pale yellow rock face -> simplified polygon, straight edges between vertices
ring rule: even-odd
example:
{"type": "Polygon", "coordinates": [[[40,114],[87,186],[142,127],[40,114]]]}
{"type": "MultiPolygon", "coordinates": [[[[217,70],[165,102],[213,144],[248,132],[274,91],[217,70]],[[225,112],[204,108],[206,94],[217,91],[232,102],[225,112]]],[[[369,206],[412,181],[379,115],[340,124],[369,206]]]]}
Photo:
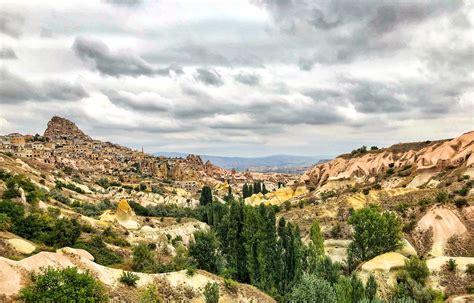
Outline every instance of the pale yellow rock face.
{"type": "Polygon", "coordinates": [[[367,272],[380,271],[388,272],[392,270],[404,267],[405,263],[406,257],[399,253],[395,252],[389,252],[378,256],[366,262],[362,266],[362,270],[367,272]]]}
{"type": "Polygon", "coordinates": [[[34,245],[23,239],[13,238],[7,240],[10,245],[17,251],[23,254],[29,254],[33,252],[36,248],[34,245]]]}
{"type": "Polygon", "coordinates": [[[127,229],[134,230],[139,229],[139,224],[137,221],[136,216],[132,209],[126,200],[122,199],[117,206],[117,210],[114,214],[111,210],[107,210],[100,216],[100,220],[106,222],[113,222],[117,221],[121,225],[127,229]]]}
{"type": "Polygon", "coordinates": [[[405,239],[402,239],[402,248],[397,251],[399,253],[407,257],[413,256],[417,256],[417,252],[413,246],[405,239]]]}
{"type": "Polygon", "coordinates": [[[261,193],[255,194],[245,199],[245,203],[252,205],[258,205],[262,203],[269,205],[279,205],[289,200],[294,198],[309,193],[308,189],[304,186],[301,186],[294,189],[290,187],[285,187],[278,189],[274,192],[270,192],[265,195],[261,193]]]}
{"type": "Polygon", "coordinates": [[[333,262],[336,262],[345,263],[345,262],[347,258],[347,252],[349,245],[352,241],[350,240],[332,239],[328,239],[324,241],[324,246],[325,254],[330,257],[333,262]]]}
{"type": "Polygon", "coordinates": [[[428,269],[432,272],[437,272],[441,271],[446,264],[449,259],[453,259],[455,260],[457,265],[456,270],[459,272],[465,272],[467,268],[468,264],[474,264],[474,257],[458,257],[440,256],[442,257],[437,257],[426,261],[428,269]]]}

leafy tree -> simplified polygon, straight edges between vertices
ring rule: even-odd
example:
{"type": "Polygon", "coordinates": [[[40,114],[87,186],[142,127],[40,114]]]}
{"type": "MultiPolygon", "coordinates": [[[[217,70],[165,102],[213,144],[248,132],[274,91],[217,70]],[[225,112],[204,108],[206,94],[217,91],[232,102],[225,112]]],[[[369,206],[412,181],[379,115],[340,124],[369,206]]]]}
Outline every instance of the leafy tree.
{"type": "Polygon", "coordinates": [[[336,294],[330,283],[314,275],[305,275],[301,280],[292,290],[289,294],[288,298],[290,302],[313,302],[330,303],[336,301],[336,294]]]}
{"type": "Polygon", "coordinates": [[[314,273],[317,276],[327,281],[333,285],[337,283],[338,279],[342,272],[342,267],[341,263],[337,262],[333,263],[331,259],[327,256],[321,256],[316,264],[316,267],[314,273]]]}
{"type": "Polygon", "coordinates": [[[33,213],[25,217],[20,219],[13,226],[13,232],[25,238],[38,243],[44,243],[49,246],[60,247],[69,246],[73,246],[79,237],[81,232],[81,227],[76,220],[70,220],[65,218],[57,219],[47,215],[38,213],[33,213]]]}
{"type": "Polygon", "coordinates": [[[47,234],[44,241],[46,245],[57,247],[73,246],[75,244],[81,233],[81,227],[76,220],[70,220],[63,218],[59,219],[55,219],[55,222],[51,229],[47,234]]]}
{"type": "Polygon", "coordinates": [[[205,206],[211,203],[212,203],[212,191],[210,187],[206,185],[205,187],[204,185],[201,191],[201,195],[199,200],[201,206],[205,206]]]}
{"type": "Polygon", "coordinates": [[[10,200],[1,200],[0,203],[0,213],[2,213],[8,216],[11,220],[13,224],[17,223],[24,215],[24,209],[22,206],[15,202],[10,200]]]}
{"type": "Polygon", "coordinates": [[[196,262],[198,268],[214,273],[218,273],[221,269],[222,261],[219,249],[219,242],[216,235],[213,231],[198,231],[194,233],[195,240],[189,246],[189,254],[196,262]]]}
{"type": "Polygon", "coordinates": [[[142,243],[134,247],[133,252],[132,267],[135,271],[148,273],[152,273],[156,271],[156,267],[155,256],[153,252],[147,244],[142,243]]]}
{"type": "Polygon", "coordinates": [[[218,303],[219,301],[220,294],[219,293],[219,288],[217,283],[214,283],[208,282],[205,287],[204,292],[205,302],[208,303],[218,303]]]}
{"type": "Polygon", "coordinates": [[[57,269],[50,267],[43,269],[40,274],[32,276],[33,282],[21,290],[20,295],[21,299],[25,302],[62,302],[67,303],[74,299],[80,299],[84,302],[106,302],[107,300],[105,289],[101,282],[96,280],[87,273],[79,273],[76,268],[70,267],[63,269],[57,269]]]}
{"type": "Polygon", "coordinates": [[[9,216],[3,213],[0,213],[0,231],[10,230],[12,224],[11,220],[9,216]]]}
{"type": "Polygon", "coordinates": [[[401,247],[402,229],[402,224],[400,220],[394,213],[388,212],[381,213],[378,207],[374,206],[369,206],[360,210],[354,211],[349,220],[354,229],[353,240],[349,247],[349,254],[348,258],[351,267],[358,262],[368,260],[380,254],[395,250],[401,247]]]}
{"type": "Polygon", "coordinates": [[[314,270],[320,256],[324,256],[324,239],[321,233],[320,227],[318,221],[315,220],[312,225],[310,231],[309,258],[308,262],[309,260],[310,271],[314,270]]]}

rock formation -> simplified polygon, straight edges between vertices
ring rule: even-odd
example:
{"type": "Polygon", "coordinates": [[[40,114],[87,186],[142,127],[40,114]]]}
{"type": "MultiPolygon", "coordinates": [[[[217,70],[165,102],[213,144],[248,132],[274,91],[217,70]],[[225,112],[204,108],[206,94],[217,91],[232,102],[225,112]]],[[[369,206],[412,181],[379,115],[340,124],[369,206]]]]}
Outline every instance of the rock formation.
{"type": "Polygon", "coordinates": [[[43,135],[51,140],[60,140],[65,139],[70,140],[74,140],[91,141],[92,139],[84,133],[72,122],[64,118],[59,117],[55,116],[47,123],[47,128],[43,135]]]}
{"type": "Polygon", "coordinates": [[[358,178],[367,180],[372,176],[385,173],[390,168],[398,168],[409,167],[418,173],[426,173],[439,171],[449,166],[457,167],[464,164],[468,167],[474,166],[474,130],[451,140],[447,140],[432,142],[398,144],[388,148],[375,151],[369,151],[361,154],[349,155],[342,155],[331,161],[316,165],[309,170],[301,177],[300,181],[317,186],[328,180],[337,180],[353,178],[358,178]]]}

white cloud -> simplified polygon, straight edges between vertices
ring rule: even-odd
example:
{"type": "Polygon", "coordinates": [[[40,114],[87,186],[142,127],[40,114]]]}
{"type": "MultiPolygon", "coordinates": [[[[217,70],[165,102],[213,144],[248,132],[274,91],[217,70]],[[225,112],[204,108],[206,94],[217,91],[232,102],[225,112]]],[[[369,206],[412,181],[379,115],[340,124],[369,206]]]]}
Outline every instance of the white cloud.
{"type": "Polygon", "coordinates": [[[50,115],[61,115],[71,118],[93,136],[137,147],[194,152],[254,155],[274,153],[335,154],[349,150],[361,143],[382,145],[403,141],[457,135],[472,128],[474,49],[473,4],[466,2],[435,1],[429,5],[393,1],[384,6],[372,1],[343,2],[292,1],[284,8],[279,1],[131,1],[124,5],[116,5],[110,1],[7,1],[2,2],[1,49],[13,49],[17,59],[2,61],[2,67],[16,77],[4,77],[3,93],[9,96],[0,100],[0,133],[15,131],[42,132],[50,115]]]}

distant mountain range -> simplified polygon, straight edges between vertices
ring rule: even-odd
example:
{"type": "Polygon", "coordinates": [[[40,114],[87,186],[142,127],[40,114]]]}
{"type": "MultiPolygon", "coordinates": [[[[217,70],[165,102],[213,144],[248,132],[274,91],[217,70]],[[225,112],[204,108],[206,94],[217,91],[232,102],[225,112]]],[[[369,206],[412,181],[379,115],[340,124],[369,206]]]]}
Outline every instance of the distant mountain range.
{"type": "MultiPolygon", "coordinates": [[[[302,173],[314,164],[333,158],[333,157],[324,155],[316,156],[277,155],[266,156],[262,157],[229,157],[221,156],[199,155],[204,162],[209,160],[216,165],[228,169],[235,169],[239,171],[243,171],[247,170],[258,172],[297,173],[302,173]]],[[[178,157],[184,158],[188,155],[187,153],[173,152],[157,152],[153,155],[162,156],[173,158],[178,157]]]]}

